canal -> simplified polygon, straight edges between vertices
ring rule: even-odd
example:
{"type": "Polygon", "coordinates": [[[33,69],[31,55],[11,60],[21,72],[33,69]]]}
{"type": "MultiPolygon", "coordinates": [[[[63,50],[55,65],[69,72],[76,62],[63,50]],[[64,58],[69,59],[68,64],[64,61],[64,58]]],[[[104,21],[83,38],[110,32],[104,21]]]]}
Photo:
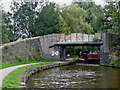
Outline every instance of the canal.
{"type": "Polygon", "coordinates": [[[27,88],[118,88],[120,87],[119,82],[119,75],[120,69],[108,67],[105,67],[93,64],[83,64],[77,63],[73,65],[59,67],[47,70],[46,70],[42,72],[37,73],[30,77],[26,84],[27,88]]]}

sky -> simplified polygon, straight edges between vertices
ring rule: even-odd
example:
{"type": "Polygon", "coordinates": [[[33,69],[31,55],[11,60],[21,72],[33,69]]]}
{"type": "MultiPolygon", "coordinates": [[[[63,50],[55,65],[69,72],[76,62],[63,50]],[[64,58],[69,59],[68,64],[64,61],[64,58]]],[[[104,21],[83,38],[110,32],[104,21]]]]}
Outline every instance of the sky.
{"type": "MultiPolygon", "coordinates": [[[[13,0],[0,0],[0,3],[4,4],[3,5],[3,9],[6,11],[10,11],[10,5],[12,1],[13,0]]],[[[49,0],[49,2],[54,2],[60,5],[66,4],[67,5],[72,4],[70,3],[74,0],[49,0]]],[[[92,0],[95,1],[96,4],[98,5],[102,5],[102,7],[105,3],[104,0],[92,0]]],[[[75,0],[78,1],[80,0],[75,0]]]]}

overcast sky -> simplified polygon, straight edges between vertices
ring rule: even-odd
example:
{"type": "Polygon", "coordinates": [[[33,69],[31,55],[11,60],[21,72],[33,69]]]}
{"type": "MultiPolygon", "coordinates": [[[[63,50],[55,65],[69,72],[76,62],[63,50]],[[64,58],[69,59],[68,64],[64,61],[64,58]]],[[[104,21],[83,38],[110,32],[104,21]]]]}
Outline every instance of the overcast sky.
{"type": "MultiPolygon", "coordinates": [[[[3,5],[5,11],[9,11],[10,9],[10,5],[12,1],[13,0],[1,0],[1,2],[3,5]]],[[[67,5],[72,4],[70,3],[74,0],[49,0],[50,2],[54,2],[60,5],[66,4],[67,5]]],[[[96,4],[98,5],[102,5],[102,7],[105,3],[104,0],[92,0],[95,1],[96,4]]]]}

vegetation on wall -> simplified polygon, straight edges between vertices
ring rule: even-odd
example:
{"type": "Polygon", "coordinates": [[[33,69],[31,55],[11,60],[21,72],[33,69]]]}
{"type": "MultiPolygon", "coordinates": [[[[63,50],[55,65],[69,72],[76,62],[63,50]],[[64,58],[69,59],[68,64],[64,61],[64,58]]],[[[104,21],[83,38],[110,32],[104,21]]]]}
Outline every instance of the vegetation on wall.
{"type": "Polygon", "coordinates": [[[120,34],[111,34],[111,37],[112,35],[114,39],[111,41],[110,42],[110,48],[111,46],[110,51],[116,54],[116,57],[120,58],[120,34]]]}

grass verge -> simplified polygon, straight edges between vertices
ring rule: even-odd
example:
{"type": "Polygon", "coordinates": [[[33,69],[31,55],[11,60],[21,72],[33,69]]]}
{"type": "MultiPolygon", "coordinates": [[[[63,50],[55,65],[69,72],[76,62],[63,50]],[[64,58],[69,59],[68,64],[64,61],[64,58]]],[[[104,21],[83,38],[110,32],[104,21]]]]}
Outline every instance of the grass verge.
{"type": "Polygon", "coordinates": [[[28,61],[18,62],[6,64],[0,64],[0,69],[2,69],[13,66],[25,64],[35,63],[42,62],[50,62],[47,60],[41,60],[39,61],[28,61]]]}
{"type": "Polygon", "coordinates": [[[73,55],[68,57],[67,58],[67,59],[72,58],[78,58],[78,56],[77,55],[73,55]]]}
{"type": "Polygon", "coordinates": [[[49,64],[53,63],[55,61],[48,61],[50,62],[44,61],[46,62],[42,63],[26,66],[22,67],[15,70],[8,74],[4,79],[2,84],[2,88],[20,88],[19,84],[20,86],[20,80],[19,75],[24,71],[27,69],[40,65],[49,64]]]}
{"type": "Polygon", "coordinates": [[[120,59],[118,60],[114,60],[112,61],[108,64],[104,64],[104,66],[108,67],[109,66],[116,67],[116,68],[120,67],[120,59]]]}

